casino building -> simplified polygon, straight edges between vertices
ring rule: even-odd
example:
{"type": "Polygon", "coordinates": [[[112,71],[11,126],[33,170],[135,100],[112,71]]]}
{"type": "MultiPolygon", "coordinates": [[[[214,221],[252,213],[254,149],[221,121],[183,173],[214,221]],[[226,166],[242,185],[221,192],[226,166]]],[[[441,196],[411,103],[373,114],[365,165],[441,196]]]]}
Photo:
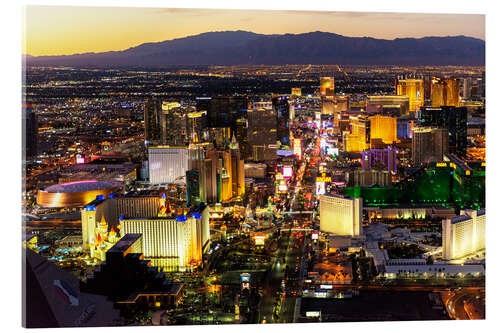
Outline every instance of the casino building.
{"type": "Polygon", "coordinates": [[[442,235],[443,259],[448,260],[459,259],[468,255],[474,254],[476,252],[485,249],[485,227],[486,219],[485,210],[462,210],[460,215],[452,218],[448,219],[442,221],[442,235]]]}
{"type": "Polygon", "coordinates": [[[362,218],[363,202],[361,198],[352,198],[331,194],[325,194],[320,197],[320,231],[330,233],[337,236],[344,236],[359,237],[362,232],[362,218]]]}
{"type": "Polygon", "coordinates": [[[112,235],[114,230],[120,230],[121,235],[129,233],[138,233],[143,235],[142,252],[147,260],[163,271],[188,270],[200,264],[203,255],[209,248],[210,233],[209,224],[208,208],[204,203],[190,208],[173,208],[166,200],[165,194],[158,197],[149,196],[145,197],[113,197],[94,201],[82,210],[82,228],[83,248],[91,253],[92,257],[100,258],[105,257],[105,250],[102,254],[102,246],[107,250],[112,244],[110,240],[117,241],[116,235],[112,235]],[[109,226],[102,221],[108,221],[111,231],[107,232],[109,226]]]}
{"type": "Polygon", "coordinates": [[[43,190],[39,190],[37,196],[37,205],[46,208],[67,208],[83,206],[95,199],[98,196],[105,196],[118,191],[122,188],[122,183],[116,181],[92,180],[86,180],[70,182],[52,185],[43,190]]]}

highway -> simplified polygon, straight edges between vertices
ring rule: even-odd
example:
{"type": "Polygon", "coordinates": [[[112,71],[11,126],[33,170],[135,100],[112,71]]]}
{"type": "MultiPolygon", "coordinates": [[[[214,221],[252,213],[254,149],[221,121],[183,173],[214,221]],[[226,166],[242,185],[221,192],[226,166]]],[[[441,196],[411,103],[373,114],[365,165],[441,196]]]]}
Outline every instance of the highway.
{"type": "Polygon", "coordinates": [[[480,319],[484,319],[484,303],[485,289],[484,288],[460,288],[460,290],[450,291],[441,291],[443,302],[450,317],[450,318],[458,320],[480,319]]]}

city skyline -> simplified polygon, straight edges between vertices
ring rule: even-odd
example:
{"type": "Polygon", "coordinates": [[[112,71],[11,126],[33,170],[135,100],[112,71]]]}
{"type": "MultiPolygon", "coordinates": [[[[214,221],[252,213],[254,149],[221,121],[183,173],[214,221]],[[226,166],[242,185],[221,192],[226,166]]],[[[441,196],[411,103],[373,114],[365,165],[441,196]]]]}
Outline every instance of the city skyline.
{"type": "Polygon", "coordinates": [[[343,322],[477,320],[486,319],[486,105],[485,40],[463,35],[484,35],[484,15],[425,14],[87,7],[25,7],[25,46],[33,52],[88,53],[63,56],[22,56],[22,73],[22,208],[23,326],[27,328],[247,324],[343,322]]]}
{"type": "Polygon", "coordinates": [[[119,51],[146,43],[152,43],[195,35],[206,32],[243,30],[261,34],[297,34],[318,31],[334,33],[349,37],[367,37],[391,40],[398,38],[412,38],[454,36],[466,36],[485,40],[485,15],[467,14],[374,13],[362,12],[351,12],[255,10],[161,8],[91,7],[77,7],[27,6],[25,10],[25,31],[22,42],[22,53],[34,56],[57,55],[67,55],[91,52],[119,51]]]}

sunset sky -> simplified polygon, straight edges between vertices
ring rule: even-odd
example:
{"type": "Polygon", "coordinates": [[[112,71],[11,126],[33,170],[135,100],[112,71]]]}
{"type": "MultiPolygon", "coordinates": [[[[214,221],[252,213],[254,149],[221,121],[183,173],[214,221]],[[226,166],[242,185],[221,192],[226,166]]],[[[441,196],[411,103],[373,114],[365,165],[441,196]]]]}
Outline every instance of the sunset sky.
{"type": "Polygon", "coordinates": [[[347,36],[392,39],[400,37],[449,36],[463,35],[485,39],[485,23],[483,15],[448,14],[414,14],[392,13],[282,11],[183,9],[99,7],[68,7],[28,6],[25,12],[25,23],[23,41],[23,53],[36,56],[45,55],[54,55],[121,50],[148,42],[155,42],[197,34],[210,31],[243,30],[267,34],[300,33],[315,31],[331,32],[347,36]]]}

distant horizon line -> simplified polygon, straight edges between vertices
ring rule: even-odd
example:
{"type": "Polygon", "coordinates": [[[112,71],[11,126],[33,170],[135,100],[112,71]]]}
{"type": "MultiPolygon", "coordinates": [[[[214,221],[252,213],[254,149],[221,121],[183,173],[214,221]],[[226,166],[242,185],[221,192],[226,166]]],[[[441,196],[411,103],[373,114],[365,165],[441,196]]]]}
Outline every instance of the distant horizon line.
{"type": "Polygon", "coordinates": [[[252,31],[246,30],[226,30],[210,31],[202,32],[197,34],[180,37],[153,42],[146,41],[139,44],[122,49],[117,50],[97,51],[91,51],[78,53],[57,55],[44,55],[34,56],[25,52],[20,55],[23,57],[29,56],[34,58],[41,57],[59,57],[79,55],[104,53],[111,52],[119,52],[134,48],[146,44],[153,44],[182,39],[199,36],[205,34],[214,33],[237,32],[242,32],[251,33],[256,35],[267,36],[301,35],[315,33],[323,33],[336,35],[349,38],[370,38],[380,40],[393,41],[399,39],[413,39],[436,38],[465,37],[480,40],[486,43],[485,39],[470,36],[462,35],[431,36],[415,37],[396,37],[392,39],[384,38],[379,38],[367,36],[350,36],[342,35],[337,33],[317,30],[313,31],[298,33],[289,33],[275,34],[257,33],[252,31]]]}

